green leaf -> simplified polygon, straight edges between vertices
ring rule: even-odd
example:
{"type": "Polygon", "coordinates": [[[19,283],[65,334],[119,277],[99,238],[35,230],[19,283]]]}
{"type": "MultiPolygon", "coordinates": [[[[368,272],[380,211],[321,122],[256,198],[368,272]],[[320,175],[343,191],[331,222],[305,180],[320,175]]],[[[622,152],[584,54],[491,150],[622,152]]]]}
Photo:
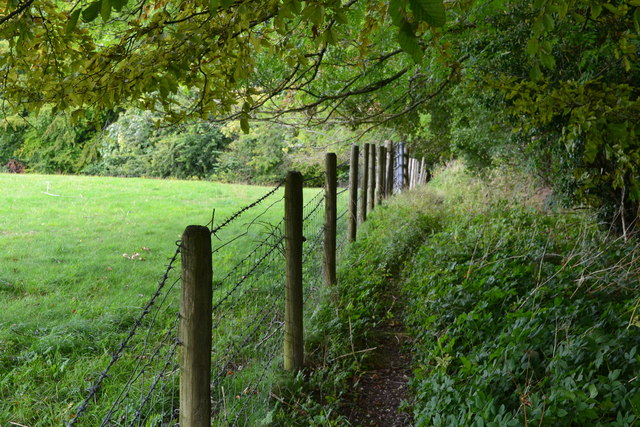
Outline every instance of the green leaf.
{"type": "Polygon", "coordinates": [[[127,0],[110,0],[112,8],[119,12],[120,12],[127,3],[127,0]]]}
{"type": "Polygon", "coordinates": [[[446,21],[445,7],[444,6],[443,0],[409,0],[411,9],[418,20],[426,22],[430,25],[436,27],[441,27],[445,25],[446,21]]]}
{"type": "Polygon", "coordinates": [[[602,5],[612,13],[618,16],[622,16],[625,15],[626,12],[623,10],[618,8],[611,4],[607,3],[606,3],[602,5]]]}
{"type": "Polygon", "coordinates": [[[246,115],[242,115],[244,116],[240,119],[240,125],[243,132],[243,133],[248,134],[250,130],[250,127],[248,118],[246,115]]]}
{"type": "Polygon", "coordinates": [[[527,43],[527,52],[530,56],[534,56],[539,52],[540,48],[539,41],[535,38],[530,38],[527,43]]]}
{"type": "Polygon", "coordinates": [[[101,8],[100,13],[103,21],[106,22],[109,20],[111,13],[111,5],[110,0],[101,0],[101,8]]]}
{"type": "Polygon", "coordinates": [[[76,9],[71,15],[65,29],[66,34],[69,34],[73,32],[77,25],[77,24],[81,10],[80,9],[76,9]]]}
{"type": "Polygon", "coordinates": [[[82,11],[82,17],[83,21],[88,22],[95,20],[100,12],[101,6],[101,1],[97,1],[92,3],[88,6],[82,11]]]}
{"type": "Polygon", "coordinates": [[[543,22],[544,28],[548,31],[553,31],[553,30],[555,26],[555,22],[551,14],[545,14],[543,17],[543,22]]]}
{"type": "Polygon", "coordinates": [[[394,25],[398,27],[402,26],[405,20],[405,2],[401,0],[390,0],[388,10],[389,15],[391,18],[394,25]]]}
{"type": "Polygon", "coordinates": [[[209,12],[212,14],[217,14],[217,10],[219,6],[219,0],[210,0],[209,5],[209,12]]]}
{"type": "Polygon", "coordinates": [[[640,7],[636,8],[633,15],[633,19],[634,25],[636,32],[640,34],[640,7]]]}
{"type": "Polygon", "coordinates": [[[636,416],[640,416],[640,392],[639,392],[629,399],[633,411],[636,416]]]}
{"type": "Polygon", "coordinates": [[[595,3],[591,5],[591,7],[590,14],[592,19],[597,19],[600,15],[602,11],[602,5],[598,3],[595,3]]]}
{"type": "Polygon", "coordinates": [[[398,37],[398,41],[403,51],[404,51],[412,57],[417,64],[422,61],[423,52],[421,48],[410,24],[406,20],[404,24],[399,30],[398,37]]]}
{"type": "Polygon", "coordinates": [[[589,394],[591,399],[593,399],[598,395],[598,391],[596,386],[594,384],[590,384],[588,388],[589,388],[589,394]]]}
{"type": "Polygon", "coordinates": [[[543,75],[538,64],[535,64],[531,69],[529,75],[530,73],[530,79],[535,82],[540,81],[543,77],[543,75]]]}
{"type": "Polygon", "coordinates": [[[552,55],[543,53],[540,56],[541,63],[547,68],[550,69],[554,69],[556,64],[555,59],[552,55]]]}
{"type": "Polygon", "coordinates": [[[325,31],[324,35],[326,43],[330,45],[334,45],[337,44],[337,36],[333,27],[326,31],[325,31]]]}

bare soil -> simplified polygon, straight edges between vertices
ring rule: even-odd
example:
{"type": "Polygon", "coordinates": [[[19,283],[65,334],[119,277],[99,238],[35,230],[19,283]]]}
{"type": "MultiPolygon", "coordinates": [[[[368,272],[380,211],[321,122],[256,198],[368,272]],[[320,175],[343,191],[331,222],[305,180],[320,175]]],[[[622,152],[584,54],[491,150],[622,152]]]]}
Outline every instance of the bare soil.
{"type": "Polygon", "coordinates": [[[357,377],[352,378],[353,390],[343,403],[342,413],[350,422],[352,426],[369,427],[373,426],[388,427],[403,427],[413,425],[410,409],[405,409],[403,403],[409,400],[408,389],[411,361],[407,346],[409,338],[405,332],[403,324],[395,317],[391,320],[386,322],[375,332],[374,347],[366,362],[365,371],[357,377]]]}

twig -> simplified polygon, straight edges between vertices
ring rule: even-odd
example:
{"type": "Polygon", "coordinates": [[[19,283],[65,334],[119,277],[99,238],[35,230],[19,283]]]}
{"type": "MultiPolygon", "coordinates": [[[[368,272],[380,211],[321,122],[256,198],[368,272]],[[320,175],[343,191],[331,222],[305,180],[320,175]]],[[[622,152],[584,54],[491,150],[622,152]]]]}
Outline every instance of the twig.
{"type": "Polygon", "coordinates": [[[370,348],[362,350],[356,351],[346,354],[342,355],[330,360],[329,362],[331,362],[347,357],[361,353],[372,351],[377,349],[377,347],[372,347],[374,348],[370,348]]]}

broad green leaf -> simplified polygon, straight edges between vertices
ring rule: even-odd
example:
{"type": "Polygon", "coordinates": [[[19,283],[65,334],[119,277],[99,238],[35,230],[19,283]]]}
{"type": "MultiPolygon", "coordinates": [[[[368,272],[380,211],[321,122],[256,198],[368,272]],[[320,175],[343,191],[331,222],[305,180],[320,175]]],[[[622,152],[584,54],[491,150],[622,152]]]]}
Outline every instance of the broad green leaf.
{"type": "Polygon", "coordinates": [[[598,395],[598,391],[596,386],[594,384],[590,384],[588,388],[589,388],[589,394],[591,399],[593,399],[598,395]]]}
{"type": "Polygon", "coordinates": [[[621,16],[625,14],[626,13],[624,9],[618,8],[611,4],[607,3],[603,4],[603,6],[612,13],[616,15],[621,16]]]}
{"type": "Polygon", "coordinates": [[[544,31],[544,26],[543,19],[539,18],[534,21],[534,22],[532,26],[532,32],[534,36],[541,36],[544,31]]]}
{"type": "Polygon", "coordinates": [[[111,11],[111,4],[110,0],[101,0],[101,8],[100,13],[103,21],[106,22],[110,19],[111,11]]]}
{"type": "Polygon", "coordinates": [[[92,3],[88,6],[82,11],[82,19],[86,22],[90,22],[96,19],[98,15],[100,13],[101,5],[101,1],[97,1],[92,3]]]}
{"type": "Polygon", "coordinates": [[[110,0],[112,8],[119,12],[120,12],[127,3],[127,0],[110,0]]]}
{"type": "Polygon", "coordinates": [[[76,9],[71,15],[65,29],[66,34],[69,34],[73,32],[77,25],[77,24],[81,11],[80,9],[76,9]]]}
{"type": "Polygon", "coordinates": [[[209,10],[211,14],[216,14],[219,6],[219,0],[210,0],[209,5],[209,10]]]}
{"type": "Polygon", "coordinates": [[[637,392],[630,398],[629,399],[632,409],[634,413],[637,417],[640,417],[640,392],[637,392]]]}
{"type": "Polygon", "coordinates": [[[405,20],[405,2],[402,0],[390,0],[388,9],[388,13],[391,18],[394,25],[400,28],[405,20]]]}
{"type": "Polygon", "coordinates": [[[442,0],[409,0],[410,6],[415,16],[418,20],[426,22],[430,25],[436,27],[441,27],[445,25],[446,19],[444,4],[442,0]]]}
{"type": "Polygon", "coordinates": [[[552,55],[544,53],[540,55],[541,64],[542,63],[546,68],[550,69],[554,69],[556,64],[555,59],[552,55]]]}
{"type": "Polygon", "coordinates": [[[602,5],[598,3],[595,3],[591,5],[591,7],[590,14],[592,19],[597,19],[600,15],[602,11],[602,5]]]}
{"type": "Polygon", "coordinates": [[[637,7],[634,12],[633,19],[634,25],[636,32],[640,34],[640,7],[637,7]]]}
{"type": "Polygon", "coordinates": [[[398,37],[398,41],[401,48],[413,58],[416,63],[421,62],[423,54],[423,52],[413,31],[413,30],[408,22],[404,22],[406,23],[399,29],[398,37]]]}
{"type": "Polygon", "coordinates": [[[250,127],[248,117],[244,116],[240,119],[240,123],[241,129],[243,132],[243,133],[248,134],[250,130],[250,127]]]}

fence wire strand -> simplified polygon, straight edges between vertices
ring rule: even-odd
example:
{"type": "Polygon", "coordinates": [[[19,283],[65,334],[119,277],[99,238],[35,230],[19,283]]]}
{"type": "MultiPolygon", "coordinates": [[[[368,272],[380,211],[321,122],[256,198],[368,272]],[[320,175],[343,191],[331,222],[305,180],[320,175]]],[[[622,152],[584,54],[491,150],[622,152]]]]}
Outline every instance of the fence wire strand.
{"type": "MultiPolygon", "coordinates": [[[[212,357],[212,425],[259,425],[267,421],[273,404],[272,387],[283,364],[282,346],[284,329],[285,273],[283,203],[282,182],[261,197],[235,212],[216,226],[211,222],[211,236],[219,243],[213,248],[212,357]]],[[[179,244],[155,291],[105,367],[91,387],[68,426],[73,426],[82,419],[82,425],[121,426],[163,426],[178,425],[179,370],[177,355],[179,347],[179,292],[180,274],[175,271],[181,249],[179,244]],[[115,389],[108,384],[113,382],[122,385],[115,389]]],[[[305,326],[311,321],[320,304],[323,279],[325,187],[305,190],[305,195],[313,196],[303,206],[303,269],[305,326]]],[[[348,187],[338,191],[337,245],[339,258],[346,243],[348,187]]],[[[317,182],[324,177],[325,173],[305,179],[306,183],[317,182]]]]}

